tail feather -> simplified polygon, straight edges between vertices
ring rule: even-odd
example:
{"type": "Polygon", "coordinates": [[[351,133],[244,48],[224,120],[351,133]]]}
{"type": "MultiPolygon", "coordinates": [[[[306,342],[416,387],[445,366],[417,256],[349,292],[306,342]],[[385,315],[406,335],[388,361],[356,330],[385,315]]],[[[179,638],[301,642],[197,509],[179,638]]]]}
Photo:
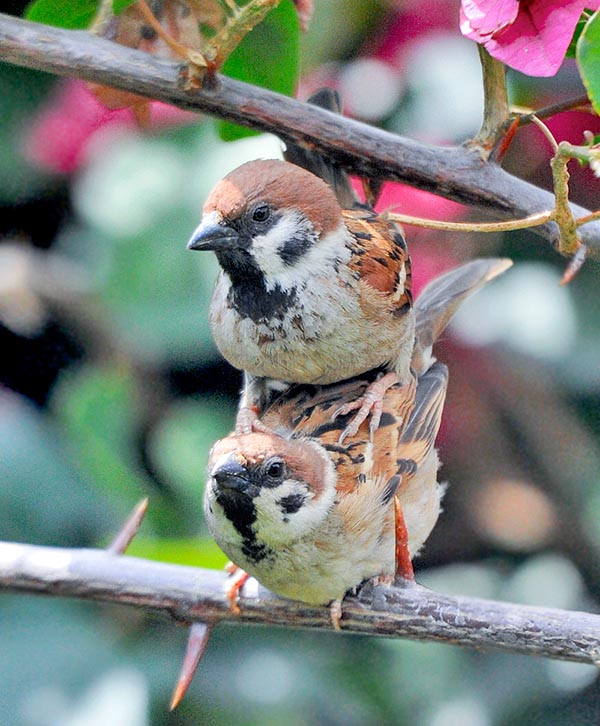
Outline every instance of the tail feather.
{"type": "MultiPolygon", "coordinates": [[[[284,139],[286,148],[283,154],[285,160],[303,168],[317,176],[330,185],[343,209],[351,209],[361,202],[352,187],[348,175],[333,161],[325,157],[320,153],[309,148],[284,139]]],[[[314,93],[308,100],[308,102],[331,112],[341,114],[341,101],[338,93],[332,89],[324,88],[314,93]]]]}
{"type": "Polygon", "coordinates": [[[505,271],[513,264],[511,260],[503,258],[481,258],[469,262],[436,278],[425,287],[416,301],[414,307],[416,318],[415,345],[412,362],[413,369],[420,375],[431,365],[431,350],[433,345],[440,336],[461,304],[469,297],[480,289],[488,282],[505,271]]]}

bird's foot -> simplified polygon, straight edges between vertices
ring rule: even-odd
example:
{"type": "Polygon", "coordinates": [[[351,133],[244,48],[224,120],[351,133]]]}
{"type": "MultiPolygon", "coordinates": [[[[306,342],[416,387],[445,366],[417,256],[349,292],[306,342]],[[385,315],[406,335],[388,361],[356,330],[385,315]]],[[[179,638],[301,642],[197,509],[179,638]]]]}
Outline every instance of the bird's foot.
{"type": "Polygon", "coordinates": [[[383,401],[387,390],[400,381],[395,372],[388,372],[368,386],[364,394],[356,400],[345,404],[336,410],[333,417],[336,418],[341,415],[345,415],[358,408],[358,411],[352,420],[343,431],[339,439],[340,445],[347,438],[355,435],[364,421],[371,415],[371,420],[369,425],[370,437],[372,441],[380,422],[383,409],[383,401]]]}
{"type": "Polygon", "coordinates": [[[249,579],[250,575],[240,568],[231,562],[225,566],[226,571],[232,576],[233,580],[227,587],[226,594],[229,604],[230,611],[236,615],[241,615],[241,610],[237,601],[239,597],[240,591],[247,580],[249,579]]]}
{"type": "Polygon", "coordinates": [[[260,408],[252,406],[249,407],[243,406],[239,408],[236,418],[235,432],[238,436],[255,432],[269,434],[273,433],[270,428],[261,423],[259,418],[260,408]]]}

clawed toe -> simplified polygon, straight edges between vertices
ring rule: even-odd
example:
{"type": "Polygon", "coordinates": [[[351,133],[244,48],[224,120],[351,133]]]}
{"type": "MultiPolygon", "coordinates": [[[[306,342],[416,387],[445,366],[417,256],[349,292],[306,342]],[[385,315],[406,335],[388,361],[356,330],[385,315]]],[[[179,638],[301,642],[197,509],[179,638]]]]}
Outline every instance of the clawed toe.
{"type": "Polygon", "coordinates": [[[273,433],[271,429],[262,423],[258,417],[259,413],[258,409],[251,407],[241,407],[238,411],[236,418],[235,428],[235,432],[237,436],[248,434],[255,432],[270,434],[273,433]]]}
{"type": "Polygon", "coordinates": [[[383,406],[383,401],[387,390],[398,382],[398,376],[393,372],[388,372],[379,379],[368,386],[364,394],[355,401],[347,403],[336,410],[333,416],[334,419],[342,415],[346,415],[352,411],[358,409],[357,413],[343,431],[339,438],[340,445],[347,438],[356,435],[360,427],[370,415],[369,434],[372,441],[381,421],[383,406]]]}

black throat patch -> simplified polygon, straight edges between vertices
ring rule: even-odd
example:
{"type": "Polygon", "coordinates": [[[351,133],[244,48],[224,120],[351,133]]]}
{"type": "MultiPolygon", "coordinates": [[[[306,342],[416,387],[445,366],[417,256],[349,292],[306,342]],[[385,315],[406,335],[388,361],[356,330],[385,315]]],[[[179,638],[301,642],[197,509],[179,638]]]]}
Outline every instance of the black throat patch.
{"type": "Polygon", "coordinates": [[[257,540],[253,525],[256,521],[257,515],[253,500],[250,496],[234,493],[225,495],[220,491],[216,491],[216,501],[223,509],[225,515],[242,537],[242,553],[252,562],[257,563],[273,553],[265,545],[257,540]]]}
{"type": "Polygon", "coordinates": [[[233,281],[228,297],[228,302],[238,313],[242,318],[249,318],[256,323],[269,323],[275,320],[283,320],[285,313],[297,302],[297,294],[295,289],[284,291],[278,285],[268,291],[266,287],[263,275],[258,278],[244,278],[233,281]]]}

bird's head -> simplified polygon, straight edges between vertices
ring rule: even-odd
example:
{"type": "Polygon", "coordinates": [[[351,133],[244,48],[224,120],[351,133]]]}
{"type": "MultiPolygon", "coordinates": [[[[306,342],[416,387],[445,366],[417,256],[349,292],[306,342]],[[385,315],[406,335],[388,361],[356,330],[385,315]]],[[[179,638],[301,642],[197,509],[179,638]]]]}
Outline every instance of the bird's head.
{"type": "Polygon", "coordinates": [[[320,525],[332,507],[336,490],[336,473],[332,462],[326,451],[316,442],[308,440],[286,440],[279,436],[259,433],[238,436],[232,435],[217,442],[212,449],[209,459],[205,504],[215,539],[219,540],[223,535],[230,541],[235,535],[248,543],[254,541],[272,547],[294,542],[306,536],[320,525]]]}
{"type": "Polygon", "coordinates": [[[326,183],[313,174],[293,164],[277,160],[256,160],[240,166],[221,180],[212,191],[205,203],[201,222],[194,232],[188,244],[190,250],[214,250],[221,266],[235,284],[236,280],[260,279],[268,290],[276,286],[286,291],[297,285],[301,278],[322,269],[343,255],[345,232],[341,208],[333,191],[326,183]]]}

